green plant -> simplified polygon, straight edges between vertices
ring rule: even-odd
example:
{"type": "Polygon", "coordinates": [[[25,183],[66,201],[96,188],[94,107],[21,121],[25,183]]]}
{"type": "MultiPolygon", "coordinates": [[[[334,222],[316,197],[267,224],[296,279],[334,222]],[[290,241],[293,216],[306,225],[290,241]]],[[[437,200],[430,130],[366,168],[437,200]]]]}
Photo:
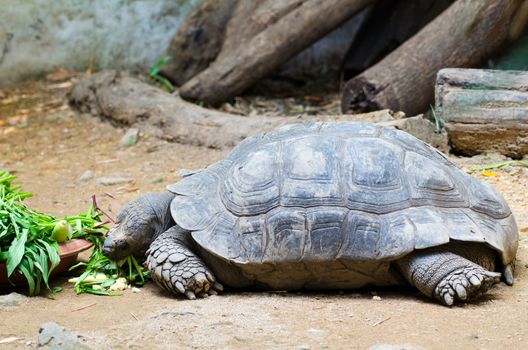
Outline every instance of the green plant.
{"type": "Polygon", "coordinates": [[[500,169],[509,166],[528,167],[528,162],[524,161],[512,160],[513,161],[508,161],[500,163],[488,165],[485,165],[471,168],[470,172],[481,171],[483,171],[495,169],[500,169]]]}
{"type": "Polygon", "coordinates": [[[84,272],[77,278],[69,280],[75,284],[75,290],[77,294],[86,293],[102,295],[119,295],[119,293],[113,292],[110,287],[118,283],[120,278],[124,278],[129,283],[139,286],[144,284],[146,280],[150,278],[150,272],[139,265],[136,259],[132,255],[119,262],[113,261],[106,257],[102,252],[104,241],[104,237],[99,235],[89,233],[80,236],[93,242],[94,248],[92,253],[88,262],[81,262],[71,268],[72,269],[80,267],[84,267],[84,272]]]}
{"type": "Polygon", "coordinates": [[[431,105],[430,106],[431,112],[435,125],[435,129],[436,133],[440,133],[444,127],[445,123],[444,123],[443,119],[438,116],[437,116],[435,108],[431,105]]]}
{"type": "Polygon", "coordinates": [[[149,72],[149,76],[159,82],[167,92],[171,93],[175,90],[174,89],[173,85],[171,84],[169,80],[159,74],[161,70],[166,64],[170,59],[170,56],[164,56],[152,67],[151,67],[149,72]]]}

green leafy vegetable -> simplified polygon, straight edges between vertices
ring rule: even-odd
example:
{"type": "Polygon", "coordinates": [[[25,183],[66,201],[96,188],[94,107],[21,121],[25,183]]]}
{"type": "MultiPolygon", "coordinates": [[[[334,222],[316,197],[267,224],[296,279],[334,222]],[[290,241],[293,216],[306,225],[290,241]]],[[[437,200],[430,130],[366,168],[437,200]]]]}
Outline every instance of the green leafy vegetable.
{"type": "Polygon", "coordinates": [[[150,272],[139,265],[136,259],[132,255],[119,262],[113,261],[106,257],[102,252],[104,241],[104,237],[92,235],[85,235],[84,238],[90,239],[94,244],[94,248],[89,260],[87,263],[81,262],[71,268],[84,267],[84,272],[80,277],[69,280],[75,283],[75,290],[78,294],[87,293],[102,295],[120,295],[118,290],[112,287],[121,285],[126,288],[125,282],[138,286],[143,285],[147,279],[150,279],[150,272]]]}
{"type": "Polygon", "coordinates": [[[60,251],[58,243],[52,236],[53,229],[59,224],[65,222],[67,227],[74,227],[73,236],[81,236],[90,233],[104,233],[106,229],[100,225],[100,219],[101,213],[93,210],[93,206],[85,213],[76,216],[59,219],[51,215],[43,214],[30,209],[23,203],[24,199],[30,197],[32,193],[20,191],[20,186],[11,184],[17,177],[0,169],[0,262],[5,262],[9,279],[18,271],[26,278],[29,288],[29,296],[40,294],[42,281],[48,289],[53,292],[49,285],[49,278],[53,270],[60,262],[60,251]]]}
{"type": "Polygon", "coordinates": [[[124,279],[128,283],[139,285],[144,284],[146,279],[150,278],[150,273],[140,266],[134,257],[129,257],[118,263],[112,261],[103,255],[102,251],[108,222],[102,222],[102,216],[106,214],[98,207],[94,196],[88,211],[75,216],[60,218],[40,213],[30,209],[22,202],[25,198],[30,197],[32,193],[20,191],[20,186],[11,184],[17,177],[5,171],[0,170],[0,262],[5,262],[9,278],[17,271],[27,279],[30,296],[40,294],[42,282],[53,293],[60,289],[50,288],[49,281],[50,276],[55,267],[60,263],[60,251],[58,243],[71,238],[81,238],[91,241],[95,247],[87,263],[81,262],[73,267],[84,267],[83,273],[76,280],[75,289],[76,293],[88,293],[104,295],[119,295],[110,290],[115,283],[124,279]],[[92,278],[97,275],[101,278],[92,278]]]}

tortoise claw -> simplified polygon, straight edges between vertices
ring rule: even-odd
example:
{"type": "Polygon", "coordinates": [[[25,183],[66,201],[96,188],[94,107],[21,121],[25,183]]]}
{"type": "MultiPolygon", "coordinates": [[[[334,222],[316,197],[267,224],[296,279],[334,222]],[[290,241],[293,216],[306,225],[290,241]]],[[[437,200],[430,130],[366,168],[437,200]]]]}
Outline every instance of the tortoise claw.
{"type": "Polygon", "coordinates": [[[196,298],[196,296],[194,292],[190,291],[186,291],[185,294],[186,297],[190,300],[195,300],[196,298]]]}

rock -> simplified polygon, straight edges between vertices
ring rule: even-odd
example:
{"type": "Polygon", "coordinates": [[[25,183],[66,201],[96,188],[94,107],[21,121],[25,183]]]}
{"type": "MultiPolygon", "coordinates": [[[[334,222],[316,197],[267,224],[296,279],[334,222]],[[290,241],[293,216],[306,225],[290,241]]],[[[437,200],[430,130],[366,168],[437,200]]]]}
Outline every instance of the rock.
{"type": "Polygon", "coordinates": [[[0,308],[7,307],[16,306],[23,302],[27,300],[27,297],[23,295],[13,292],[12,293],[5,295],[0,296],[0,308]]]}
{"type": "Polygon", "coordinates": [[[306,332],[308,334],[313,338],[318,339],[322,339],[326,337],[327,335],[327,331],[321,329],[309,328],[311,329],[307,329],[306,332]]]}
{"type": "Polygon", "coordinates": [[[413,345],[407,344],[395,344],[397,345],[389,344],[377,344],[372,346],[367,350],[425,350],[425,348],[413,345]]]}
{"type": "Polygon", "coordinates": [[[95,177],[95,173],[93,171],[89,170],[87,170],[80,176],[79,180],[83,182],[89,181],[95,177]]]}
{"type": "Polygon", "coordinates": [[[372,300],[377,301],[381,301],[382,299],[380,296],[376,295],[375,294],[372,298],[372,300]]]}
{"type": "Polygon", "coordinates": [[[105,177],[101,177],[97,179],[97,183],[101,185],[107,186],[111,186],[121,184],[129,183],[133,181],[132,179],[128,178],[121,178],[105,177]]]}
{"type": "Polygon", "coordinates": [[[447,135],[445,131],[437,131],[436,126],[422,115],[406,118],[405,118],[379,123],[380,125],[392,127],[409,133],[417,138],[446,153],[449,151],[447,135]]]}
{"type": "Polygon", "coordinates": [[[45,347],[49,349],[72,350],[81,349],[90,349],[81,336],[68,331],[62,326],[54,322],[46,322],[48,323],[41,324],[39,330],[38,343],[38,347],[45,347]]]}
{"type": "Polygon", "coordinates": [[[301,344],[297,346],[296,349],[299,350],[310,350],[311,348],[311,346],[307,344],[301,344]]]}
{"type": "Polygon", "coordinates": [[[121,139],[120,144],[121,147],[130,147],[136,144],[138,139],[139,133],[139,129],[135,128],[130,128],[121,139]]]}

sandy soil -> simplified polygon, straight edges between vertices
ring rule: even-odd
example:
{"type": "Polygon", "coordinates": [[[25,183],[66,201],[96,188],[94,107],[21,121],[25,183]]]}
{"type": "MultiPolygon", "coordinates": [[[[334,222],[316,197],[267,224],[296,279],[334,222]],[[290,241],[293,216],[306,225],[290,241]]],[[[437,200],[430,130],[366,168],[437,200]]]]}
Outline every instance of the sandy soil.
{"type": "MultiPolygon", "coordinates": [[[[0,340],[14,336],[20,339],[0,346],[4,348],[35,348],[39,325],[44,322],[54,321],[83,336],[88,345],[96,349],[110,348],[121,349],[271,349],[366,349],[377,344],[406,344],[429,349],[522,349],[528,347],[528,219],[527,215],[528,175],[526,169],[493,170],[498,176],[474,175],[492,184],[504,194],[517,218],[521,234],[515,285],[510,288],[501,283],[476,304],[447,308],[425,299],[413,290],[404,289],[348,291],[337,293],[226,293],[203,300],[189,301],[168,296],[151,283],[136,293],[127,290],[122,297],[99,297],[91,295],[76,295],[64,277],[53,283],[63,288],[55,300],[45,297],[28,298],[17,306],[0,308],[0,340]]],[[[178,171],[182,168],[198,168],[222,158],[226,152],[167,143],[142,134],[136,146],[124,149],[119,147],[119,142],[125,131],[93,117],[76,115],[65,104],[64,94],[70,83],[51,83],[47,82],[0,88],[0,166],[16,173],[23,188],[36,194],[27,202],[36,209],[60,216],[74,214],[87,209],[91,194],[95,194],[100,205],[114,216],[124,203],[141,193],[163,189],[165,185],[179,179],[178,171]],[[97,179],[102,176],[131,178],[132,182],[123,185],[105,186],[98,184],[97,179]],[[95,172],[95,178],[84,182],[79,179],[88,170],[95,172]]],[[[453,159],[465,167],[497,161],[497,157],[479,157],[471,159],[453,159]]],[[[7,294],[9,290],[0,290],[0,294],[7,294]]]]}

